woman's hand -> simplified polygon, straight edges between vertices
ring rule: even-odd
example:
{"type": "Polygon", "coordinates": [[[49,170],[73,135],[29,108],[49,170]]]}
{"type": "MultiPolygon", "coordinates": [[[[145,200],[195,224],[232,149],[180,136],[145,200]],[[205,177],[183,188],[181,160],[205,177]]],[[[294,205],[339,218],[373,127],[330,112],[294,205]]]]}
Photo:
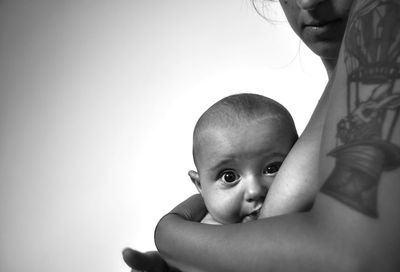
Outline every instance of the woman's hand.
{"type": "Polygon", "coordinates": [[[171,267],[161,258],[160,254],[156,251],[151,251],[143,253],[129,248],[123,249],[123,258],[126,264],[131,268],[132,268],[132,272],[143,272],[141,271],[150,272],[176,272],[180,271],[171,267]]]}

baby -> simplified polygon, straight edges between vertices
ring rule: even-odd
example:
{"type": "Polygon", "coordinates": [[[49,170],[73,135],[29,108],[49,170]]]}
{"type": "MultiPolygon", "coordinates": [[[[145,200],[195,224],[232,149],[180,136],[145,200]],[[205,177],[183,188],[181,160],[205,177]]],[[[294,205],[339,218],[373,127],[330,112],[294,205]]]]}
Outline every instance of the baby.
{"type": "Polygon", "coordinates": [[[208,213],[201,223],[216,224],[225,224],[247,222],[257,219],[259,213],[269,188],[273,180],[286,156],[298,138],[293,120],[289,112],[280,104],[273,100],[263,96],[254,94],[238,94],[224,98],[213,105],[201,116],[195,127],[193,135],[193,153],[194,161],[197,171],[189,171],[189,175],[204,200],[208,213]]]}
{"type": "MultiPolygon", "coordinates": [[[[201,222],[209,224],[226,224],[248,222],[257,219],[259,213],[269,188],[282,163],[298,137],[292,117],[282,105],[273,100],[263,96],[254,94],[237,94],[222,99],[209,108],[200,118],[195,127],[193,135],[193,156],[197,171],[189,171],[189,176],[203,197],[208,213],[201,222]]],[[[166,264],[155,250],[144,254],[135,250],[126,249],[123,254],[126,262],[132,267],[137,267],[138,271],[150,263],[156,271],[167,271],[166,264]]]]}

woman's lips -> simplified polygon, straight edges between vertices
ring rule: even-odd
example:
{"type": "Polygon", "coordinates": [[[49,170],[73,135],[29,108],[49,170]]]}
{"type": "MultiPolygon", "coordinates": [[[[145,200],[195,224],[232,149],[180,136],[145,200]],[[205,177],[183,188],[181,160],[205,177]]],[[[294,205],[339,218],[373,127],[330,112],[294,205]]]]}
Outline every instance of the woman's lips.
{"type": "Polygon", "coordinates": [[[303,24],[303,28],[324,28],[329,27],[334,25],[340,21],[339,19],[333,19],[335,20],[325,21],[310,21],[306,23],[303,24]]]}
{"type": "Polygon", "coordinates": [[[329,38],[330,36],[335,37],[337,32],[341,30],[337,28],[340,27],[341,20],[337,19],[336,20],[326,21],[328,22],[320,21],[312,21],[305,24],[303,26],[304,35],[307,37],[311,38],[316,37],[329,38]]]}

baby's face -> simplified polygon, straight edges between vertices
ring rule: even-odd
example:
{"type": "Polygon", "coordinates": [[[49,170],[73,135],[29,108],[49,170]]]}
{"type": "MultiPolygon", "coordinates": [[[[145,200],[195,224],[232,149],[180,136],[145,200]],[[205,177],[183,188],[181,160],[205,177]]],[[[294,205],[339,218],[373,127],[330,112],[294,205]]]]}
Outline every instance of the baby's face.
{"type": "Polygon", "coordinates": [[[251,221],[257,219],[260,210],[269,188],[279,168],[292,146],[293,142],[293,133],[288,132],[288,126],[278,124],[277,119],[270,118],[262,121],[246,122],[236,127],[217,129],[210,129],[203,132],[200,137],[197,158],[197,163],[201,186],[201,193],[210,214],[218,221],[225,224],[251,221]]]}

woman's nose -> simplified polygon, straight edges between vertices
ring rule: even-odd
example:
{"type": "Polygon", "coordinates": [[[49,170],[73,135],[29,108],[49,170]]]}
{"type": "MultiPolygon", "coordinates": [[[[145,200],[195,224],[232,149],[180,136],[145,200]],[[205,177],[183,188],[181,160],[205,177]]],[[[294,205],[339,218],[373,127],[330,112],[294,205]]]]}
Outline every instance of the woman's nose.
{"type": "Polygon", "coordinates": [[[246,183],[245,199],[249,202],[260,201],[262,202],[265,198],[269,187],[267,182],[262,178],[249,178],[246,183]]]}
{"type": "Polygon", "coordinates": [[[307,10],[311,10],[315,8],[319,3],[324,1],[326,0],[296,0],[298,6],[302,9],[307,10]]]}

